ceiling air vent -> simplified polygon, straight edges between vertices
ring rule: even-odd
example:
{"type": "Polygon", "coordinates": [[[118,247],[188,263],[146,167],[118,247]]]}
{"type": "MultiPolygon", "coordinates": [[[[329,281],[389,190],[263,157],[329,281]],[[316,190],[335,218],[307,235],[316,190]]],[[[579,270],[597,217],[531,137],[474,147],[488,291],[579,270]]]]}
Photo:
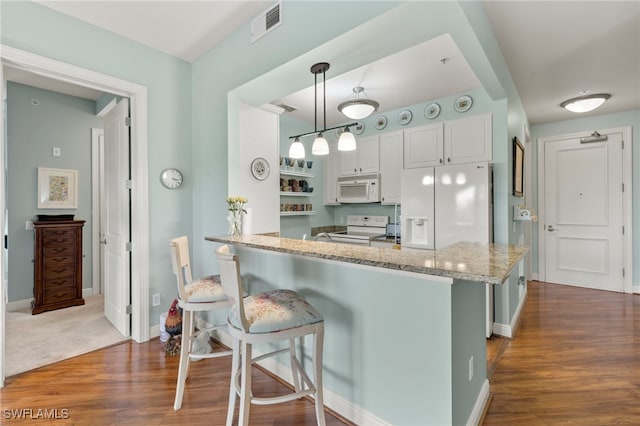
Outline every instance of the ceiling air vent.
{"type": "Polygon", "coordinates": [[[277,2],[277,3],[251,21],[251,41],[252,43],[259,39],[274,29],[281,24],[281,2],[277,2]]]}

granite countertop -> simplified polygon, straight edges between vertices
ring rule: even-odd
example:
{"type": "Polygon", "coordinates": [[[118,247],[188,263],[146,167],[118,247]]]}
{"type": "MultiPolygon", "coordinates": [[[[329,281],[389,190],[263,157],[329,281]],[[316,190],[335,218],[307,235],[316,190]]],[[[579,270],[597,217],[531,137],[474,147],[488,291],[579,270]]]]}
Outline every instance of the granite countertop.
{"type": "Polygon", "coordinates": [[[513,269],[529,250],[527,246],[504,245],[462,242],[437,250],[419,250],[407,248],[395,249],[332,243],[326,242],[281,238],[274,233],[267,235],[244,235],[237,237],[224,236],[205,237],[206,240],[216,242],[289,254],[294,255],[383,268],[479,282],[493,284],[502,284],[508,277],[513,269]]]}

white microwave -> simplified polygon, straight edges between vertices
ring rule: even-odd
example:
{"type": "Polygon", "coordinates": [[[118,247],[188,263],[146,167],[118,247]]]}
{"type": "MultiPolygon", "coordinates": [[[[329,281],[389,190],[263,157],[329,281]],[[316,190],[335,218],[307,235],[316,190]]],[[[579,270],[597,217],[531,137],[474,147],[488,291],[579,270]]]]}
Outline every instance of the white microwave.
{"type": "Polygon", "coordinates": [[[380,192],[379,188],[380,184],[380,180],[379,175],[375,174],[373,175],[369,175],[342,177],[338,178],[337,184],[338,202],[343,203],[369,203],[380,202],[380,192]]]}

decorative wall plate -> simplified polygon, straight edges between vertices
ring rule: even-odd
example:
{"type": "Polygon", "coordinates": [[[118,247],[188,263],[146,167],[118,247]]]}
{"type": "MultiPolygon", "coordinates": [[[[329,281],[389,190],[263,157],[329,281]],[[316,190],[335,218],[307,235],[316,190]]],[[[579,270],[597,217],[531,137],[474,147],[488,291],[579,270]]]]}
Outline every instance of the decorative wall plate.
{"type": "Polygon", "coordinates": [[[375,120],[375,128],[378,130],[384,129],[385,128],[387,124],[387,120],[386,116],[382,115],[379,115],[375,120]]]}
{"type": "Polygon", "coordinates": [[[412,112],[409,110],[403,110],[398,116],[398,123],[402,125],[406,125],[407,124],[412,120],[412,112]]]}
{"type": "Polygon", "coordinates": [[[259,157],[252,161],[251,166],[251,171],[253,176],[258,180],[262,180],[266,179],[269,175],[270,171],[270,166],[267,160],[263,158],[259,157]]]}
{"type": "Polygon", "coordinates": [[[429,119],[433,119],[437,117],[439,115],[440,111],[440,105],[437,103],[432,103],[426,106],[424,113],[426,118],[429,119]]]}
{"type": "Polygon", "coordinates": [[[473,101],[471,97],[467,95],[463,95],[459,97],[454,101],[454,109],[458,112],[462,113],[467,111],[471,108],[473,101]]]}
{"type": "Polygon", "coordinates": [[[352,130],[354,134],[360,135],[364,132],[365,128],[365,126],[364,122],[356,122],[358,123],[354,126],[353,126],[352,130]]]}

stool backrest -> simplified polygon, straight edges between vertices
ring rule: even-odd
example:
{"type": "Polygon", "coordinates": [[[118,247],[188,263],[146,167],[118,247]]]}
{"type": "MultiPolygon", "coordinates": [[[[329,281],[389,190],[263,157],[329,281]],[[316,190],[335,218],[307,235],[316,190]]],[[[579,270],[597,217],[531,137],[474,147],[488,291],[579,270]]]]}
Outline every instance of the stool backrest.
{"type": "Polygon", "coordinates": [[[173,271],[176,276],[177,280],[178,294],[181,299],[186,300],[185,283],[189,283],[193,281],[190,263],[188,239],[186,236],[181,236],[170,241],[173,271]]]}
{"type": "Polygon", "coordinates": [[[227,245],[223,245],[216,250],[216,256],[218,260],[220,272],[220,279],[225,295],[227,295],[232,306],[232,311],[236,310],[240,321],[243,327],[244,331],[248,333],[250,324],[246,318],[244,309],[243,296],[244,292],[242,287],[242,283],[238,258],[236,254],[231,254],[227,245]]]}

